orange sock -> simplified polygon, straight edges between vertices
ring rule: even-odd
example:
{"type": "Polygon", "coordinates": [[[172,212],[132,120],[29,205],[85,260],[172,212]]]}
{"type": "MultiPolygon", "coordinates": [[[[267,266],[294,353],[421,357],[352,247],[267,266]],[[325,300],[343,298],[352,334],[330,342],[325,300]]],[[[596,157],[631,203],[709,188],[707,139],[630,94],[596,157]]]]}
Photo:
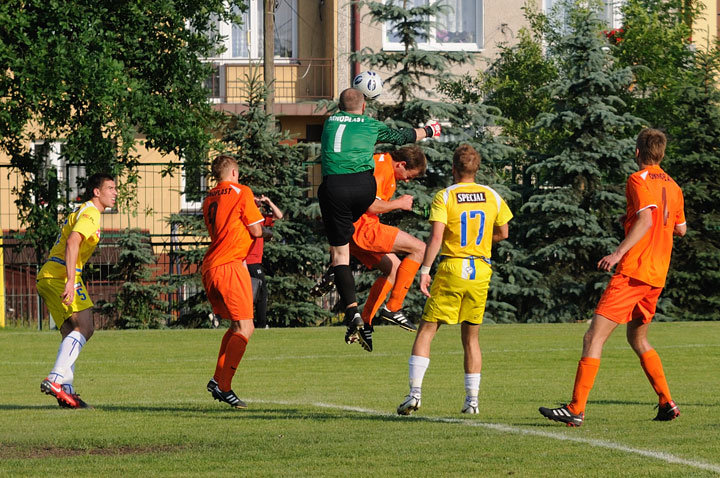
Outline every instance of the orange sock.
{"type": "Polygon", "coordinates": [[[228,342],[232,334],[231,330],[229,328],[225,333],[222,338],[219,352],[215,371],[213,377],[217,382],[225,360],[225,356],[228,342]]]}
{"type": "Polygon", "coordinates": [[[387,280],[386,276],[381,276],[376,280],[371,288],[361,314],[364,322],[368,324],[372,324],[372,321],[381,305],[384,301],[393,286],[393,284],[387,280]]]}
{"type": "Polygon", "coordinates": [[[227,345],[223,364],[218,377],[218,385],[221,391],[227,391],[231,390],[231,384],[238,365],[242,358],[245,352],[248,340],[245,336],[239,333],[232,333],[227,345]]]}
{"type": "Polygon", "coordinates": [[[672,400],[660,358],[655,350],[651,349],[640,356],[641,365],[652,386],[659,397],[660,406],[672,400]]]}
{"type": "Polygon", "coordinates": [[[387,309],[394,312],[399,310],[402,306],[404,300],[414,280],[416,274],[420,267],[420,263],[406,257],[401,263],[397,271],[395,284],[392,290],[390,298],[386,305],[387,309]]]}
{"type": "Polygon", "coordinates": [[[587,357],[581,357],[578,364],[572,398],[572,402],[568,405],[568,409],[572,414],[577,414],[584,412],[589,394],[593,386],[600,364],[600,359],[587,357]]]}

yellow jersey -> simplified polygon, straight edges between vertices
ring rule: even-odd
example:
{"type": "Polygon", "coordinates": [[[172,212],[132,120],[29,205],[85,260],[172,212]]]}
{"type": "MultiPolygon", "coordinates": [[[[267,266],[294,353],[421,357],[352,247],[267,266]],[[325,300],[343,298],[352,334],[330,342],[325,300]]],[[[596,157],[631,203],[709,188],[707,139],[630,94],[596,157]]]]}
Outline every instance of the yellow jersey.
{"type": "Polygon", "coordinates": [[[77,261],[75,266],[77,274],[81,273],[83,267],[94,251],[100,239],[100,212],[90,200],[79,206],[67,219],[63,225],[59,235],[49,254],[48,260],[39,271],[37,279],[49,278],[66,279],[65,252],[67,239],[73,231],[81,234],[84,240],[80,244],[77,261]]]}
{"type": "Polygon", "coordinates": [[[429,221],[434,222],[440,222],[446,225],[443,236],[441,255],[447,258],[479,258],[490,264],[493,228],[508,223],[513,216],[508,206],[499,194],[490,187],[473,183],[458,183],[440,191],[435,195],[431,208],[429,221]]]}

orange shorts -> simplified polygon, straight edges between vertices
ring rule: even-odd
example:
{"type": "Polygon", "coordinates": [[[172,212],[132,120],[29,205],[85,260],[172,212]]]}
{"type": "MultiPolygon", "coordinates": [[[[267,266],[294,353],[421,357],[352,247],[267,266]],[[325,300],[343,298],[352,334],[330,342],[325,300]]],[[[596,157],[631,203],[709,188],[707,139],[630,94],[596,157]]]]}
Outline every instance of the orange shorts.
{"type": "Polygon", "coordinates": [[[383,256],[391,252],[397,236],[399,232],[399,228],[376,222],[378,223],[364,224],[356,230],[350,242],[350,253],[359,260],[367,267],[371,269],[375,267],[381,260],[383,256]]]}
{"type": "Polygon", "coordinates": [[[209,269],[202,276],[203,284],[214,313],[222,318],[235,321],[240,320],[253,320],[253,307],[251,279],[247,267],[241,262],[232,262],[209,269]]]}
{"type": "Polygon", "coordinates": [[[623,325],[635,319],[641,319],[643,323],[649,323],[655,315],[656,305],[663,287],[655,287],[636,279],[620,274],[615,274],[611,279],[596,308],[595,313],[623,325]]]}

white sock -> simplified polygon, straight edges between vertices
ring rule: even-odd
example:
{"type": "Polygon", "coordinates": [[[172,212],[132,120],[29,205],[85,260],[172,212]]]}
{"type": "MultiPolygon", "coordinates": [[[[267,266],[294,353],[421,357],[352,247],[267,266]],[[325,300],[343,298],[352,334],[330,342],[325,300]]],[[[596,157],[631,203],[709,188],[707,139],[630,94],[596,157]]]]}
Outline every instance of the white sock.
{"type": "Polygon", "coordinates": [[[411,355],[409,361],[409,375],[410,395],[416,396],[420,396],[423,378],[426,371],[429,365],[430,359],[426,357],[411,355]]]}
{"type": "Polygon", "coordinates": [[[471,400],[477,400],[477,396],[478,397],[481,378],[481,373],[465,373],[465,379],[466,399],[471,400]]]}
{"type": "Polygon", "coordinates": [[[62,388],[66,393],[70,394],[74,394],[75,392],[73,385],[74,377],[75,365],[74,363],[70,369],[69,378],[67,375],[62,382],[62,388]]]}
{"type": "Polygon", "coordinates": [[[58,352],[55,364],[52,370],[48,376],[51,381],[63,384],[68,384],[72,385],[74,377],[74,364],[82,348],[86,342],[85,338],[79,331],[73,331],[65,337],[61,343],[58,352]]]}

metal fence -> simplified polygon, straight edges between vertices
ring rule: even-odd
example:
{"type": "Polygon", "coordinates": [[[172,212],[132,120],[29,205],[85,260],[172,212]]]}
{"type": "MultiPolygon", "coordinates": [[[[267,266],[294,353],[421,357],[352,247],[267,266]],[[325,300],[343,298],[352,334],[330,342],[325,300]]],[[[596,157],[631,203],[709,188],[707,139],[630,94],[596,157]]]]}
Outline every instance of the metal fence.
{"type": "MultiPolygon", "coordinates": [[[[156,262],[150,266],[153,277],[174,273],[194,273],[192,269],[181,268],[177,253],[185,248],[193,248],[206,239],[183,234],[167,220],[171,214],[190,215],[201,215],[201,204],[198,200],[192,201],[184,196],[185,180],[180,169],[170,174],[165,173],[173,163],[147,163],[140,166],[138,170],[140,181],[133,191],[125,190],[126,206],[119,210],[103,212],[101,220],[101,242],[83,271],[83,277],[95,303],[113,300],[121,284],[108,278],[118,256],[118,239],[127,228],[138,228],[148,237],[156,262]]],[[[6,324],[25,326],[37,323],[40,328],[52,326],[48,312],[36,292],[35,283],[37,272],[45,260],[36,258],[36,251],[23,243],[25,225],[19,217],[15,202],[16,192],[22,180],[8,165],[0,165],[0,251],[0,324],[3,318],[6,324]]],[[[161,298],[168,301],[168,313],[178,316],[177,303],[195,291],[183,286],[161,298]]],[[[107,324],[108,319],[95,308],[94,315],[96,324],[101,327],[107,324]]]]}
{"type": "MultiPolygon", "coordinates": [[[[180,258],[181,251],[203,244],[208,239],[185,234],[168,220],[171,214],[185,216],[202,214],[200,198],[189,198],[184,194],[187,184],[180,168],[170,174],[166,173],[173,163],[143,163],[138,167],[139,181],[135,190],[124,192],[129,205],[118,210],[103,212],[101,220],[101,242],[83,271],[83,278],[94,302],[106,301],[112,302],[121,286],[119,282],[110,280],[109,275],[118,258],[118,239],[127,228],[137,228],[146,234],[156,261],[150,266],[153,278],[170,274],[192,274],[197,270],[185,267],[180,258]]],[[[36,251],[22,243],[25,228],[15,205],[16,193],[21,184],[21,177],[6,164],[0,164],[0,324],[46,328],[54,326],[46,308],[37,294],[35,285],[37,272],[46,258],[36,258],[36,251]]],[[[167,313],[177,318],[181,312],[178,304],[197,292],[195,285],[183,285],[160,298],[168,302],[167,313]]],[[[309,146],[307,166],[311,195],[317,188],[319,178],[314,160],[317,149],[309,146]]],[[[109,319],[94,308],[94,320],[98,327],[107,326],[109,319]]],[[[204,178],[194,178],[199,187],[205,189],[204,178]]],[[[70,171],[66,170],[64,178],[71,177],[70,171]]]]}

